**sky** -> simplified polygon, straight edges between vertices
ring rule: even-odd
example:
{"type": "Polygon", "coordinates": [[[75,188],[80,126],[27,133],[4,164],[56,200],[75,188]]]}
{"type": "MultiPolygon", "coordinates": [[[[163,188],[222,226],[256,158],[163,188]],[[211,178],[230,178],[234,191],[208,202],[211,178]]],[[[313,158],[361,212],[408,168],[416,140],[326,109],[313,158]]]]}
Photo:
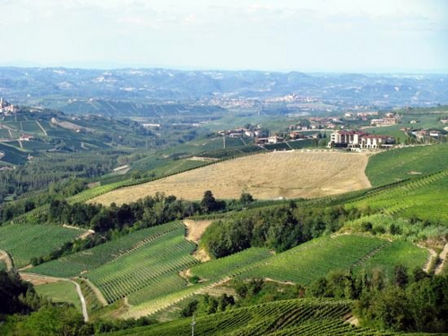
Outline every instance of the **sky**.
{"type": "Polygon", "coordinates": [[[186,69],[248,70],[322,72],[429,72],[448,73],[448,1],[441,0],[214,0],[0,0],[0,66],[62,66],[92,68],[159,67],[186,69]]]}

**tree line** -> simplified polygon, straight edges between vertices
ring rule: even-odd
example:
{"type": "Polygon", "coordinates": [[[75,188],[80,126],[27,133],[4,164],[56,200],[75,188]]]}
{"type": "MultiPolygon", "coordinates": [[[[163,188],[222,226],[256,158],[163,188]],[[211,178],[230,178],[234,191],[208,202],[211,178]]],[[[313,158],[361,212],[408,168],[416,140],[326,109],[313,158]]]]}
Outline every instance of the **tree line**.
{"type": "Polygon", "coordinates": [[[211,255],[217,258],[223,257],[243,250],[250,247],[265,247],[273,249],[279,252],[289,249],[326,233],[336,232],[342,226],[345,221],[358,218],[364,213],[357,208],[347,209],[342,206],[319,208],[299,207],[294,201],[289,204],[266,209],[254,210],[236,214],[230,217],[216,221],[207,229],[202,238],[202,243],[211,255]]]}

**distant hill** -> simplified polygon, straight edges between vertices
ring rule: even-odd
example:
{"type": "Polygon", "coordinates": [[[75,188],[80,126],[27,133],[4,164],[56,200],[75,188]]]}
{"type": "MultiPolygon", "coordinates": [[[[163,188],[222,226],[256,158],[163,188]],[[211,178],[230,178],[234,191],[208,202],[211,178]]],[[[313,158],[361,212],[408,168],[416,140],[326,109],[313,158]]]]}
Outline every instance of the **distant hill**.
{"type": "Polygon", "coordinates": [[[89,152],[94,150],[113,149],[123,146],[132,147],[140,147],[145,146],[146,139],[154,138],[152,132],[147,130],[137,123],[129,120],[117,120],[96,116],[91,116],[70,117],[61,112],[51,110],[22,108],[18,112],[0,116],[0,150],[3,154],[0,161],[15,164],[22,164],[32,157],[47,153],[89,152]]]}
{"type": "MultiPolygon", "coordinates": [[[[149,111],[152,107],[138,106],[135,102],[161,101],[168,102],[191,101],[224,97],[260,99],[294,94],[304,97],[312,97],[320,102],[347,106],[364,105],[385,108],[396,106],[424,106],[448,103],[448,95],[446,88],[447,75],[326,74],[305,74],[297,72],[284,73],[255,71],[185,71],[165,69],[121,69],[111,70],[51,68],[27,68],[1,67],[0,72],[0,95],[7,97],[13,104],[40,104],[47,107],[57,107],[64,111],[71,111],[91,113],[94,109],[101,110],[110,102],[133,102],[126,108],[121,105],[120,114],[127,115],[149,111]],[[80,108],[79,101],[84,102],[80,108]]],[[[117,106],[108,106],[111,113],[117,106]]]]}

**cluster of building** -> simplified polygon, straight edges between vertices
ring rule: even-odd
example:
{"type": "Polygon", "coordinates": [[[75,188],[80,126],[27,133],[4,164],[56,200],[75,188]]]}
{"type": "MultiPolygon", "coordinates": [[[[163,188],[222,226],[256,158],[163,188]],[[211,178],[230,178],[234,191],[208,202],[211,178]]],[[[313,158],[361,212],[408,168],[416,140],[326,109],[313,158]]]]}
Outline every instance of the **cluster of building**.
{"type": "Polygon", "coordinates": [[[386,113],[386,114],[383,118],[373,119],[370,120],[370,125],[373,126],[381,127],[382,126],[387,126],[396,125],[399,121],[400,117],[398,114],[392,113],[386,113]]]}
{"type": "Polygon", "coordinates": [[[369,134],[361,131],[347,130],[339,130],[332,133],[328,145],[329,148],[336,147],[340,147],[352,149],[375,149],[391,147],[395,144],[395,138],[390,136],[383,135],[369,134]]]}
{"type": "Polygon", "coordinates": [[[13,113],[17,112],[18,108],[15,106],[6,101],[5,99],[1,98],[0,99],[0,113],[7,114],[13,113]]]}
{"type": "Polygon", "coordinates": [[[289,126],[289,130],[299,130],[303,131],[316,130],[330,129],[334,129],[341,126],[343,122],[340,118],[334,117],[311,117],[307,119],[307,124],[301,123],[294,124],[289,126]]]}
{"type": "Polygon", "coordinates": [[[224,130],[218,131],[218,134],[222,136],[227,136],[231,138],[236,138],[245,137],[254,138],[261,137],[265,134],[262,130],[260,125],[255,126],[247,128],[248,127],[232,129],[228,130],[224,130]]]}
{"type": "Polygon", "coordinates": [[[411,130],[410,133],[419,141],[423,141],[427,139],[428,137],[437,139],[438,138],[441,136],[441,132],[437,130],[420,129],[418,130],[411,130]]]}

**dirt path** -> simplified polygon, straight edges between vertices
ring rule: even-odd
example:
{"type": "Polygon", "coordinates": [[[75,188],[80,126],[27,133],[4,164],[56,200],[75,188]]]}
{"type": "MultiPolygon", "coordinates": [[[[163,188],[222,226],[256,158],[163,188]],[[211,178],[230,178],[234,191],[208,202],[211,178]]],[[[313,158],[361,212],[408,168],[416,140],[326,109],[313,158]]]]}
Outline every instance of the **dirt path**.
{"type": "Polygon", "coordinates": [[[183,222],[187,228],[187,232],[186,239],[192,241],[196,243],[198,243],[203,234],[207,228],[213,221],[211,220],[197,220],[185,219],[183,222]]]}
{"type": "Polygon", "coordinates": [[[88,314],[86,302],[85,298],[78,283],[71,279],[55,277],[42,275],[34,273],[22,272],[18,272],[23,280],[30,282],[34,285],[40,285],[62,281],[70,282],[75,285],[76,290],[81,303],[82,312],[85,322],[88,322],[89,319],[88,314]]]}
{"type": "Polygon", "coordinates": [[[418,247],[426,249],[429,253],[429,255],[427,261],[424,266],[423,269],[426,273],[429,273],[431,270],[431,265],[433,265],[435,260],[438,256],[438,254],[433,249],[426,247],[422,245],[417,244],[418,247]]]}
{"type": "Polygon", "coordinates": [[[81,302],[82,312],[84,319],[85,323],[89,321],[89,318],[87,308],[86,301],[82,292],[81,289],[80,285],[76,282],[72,280],[67,280],[69,281],[75,285],[76,289],[77,292],[81,302]]]}
{"type": "Polygon", "coordinates": [[[14,264],[12,259],[9,254],[5,251],[4,250],[0,250],[0,260],[4,261],[6,265],[6,270],[9,271],[13,269],[14,268],[14,264]]]}
{"type": "Polygon", "coordinates": [[[82,232],[82,234],[77,238],[82,239],[84,239],[95,233],[95,231],[90,229],[88,230],[83,229],[78,227],[66,224],[61,225],[66,228],[77,230],[82,232]]]}
{"type": "Polygon", "coordinates": [[[437,267],[436,266],[435,273],[436,275],[441,273],[446,265],[447,261],[448,249],[448,242],[444,247],[441,253],[440,253],[439,257],[441,261],[437,267]]]}
{"type": "Polygon", "coordinates": [[[46,131],[43,127],[40,122],[36,120],[36,123],[40,128],[46,137],[47,136],[48,136],[47,132],[46,131]]]}

